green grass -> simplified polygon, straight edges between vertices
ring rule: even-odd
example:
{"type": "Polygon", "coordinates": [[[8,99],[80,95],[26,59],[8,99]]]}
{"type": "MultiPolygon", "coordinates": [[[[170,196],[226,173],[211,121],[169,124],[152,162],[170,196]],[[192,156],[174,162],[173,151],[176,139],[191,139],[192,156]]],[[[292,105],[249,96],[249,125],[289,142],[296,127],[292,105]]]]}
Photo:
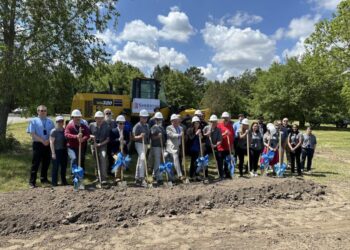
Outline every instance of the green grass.
{"type": "MultiPolygon", "coordinates": [[[[350,129],[344,130],[339,130],[329,127],[324,127],[314,131],[314,133],[317,137],[318,143],[313,165],[313,174],[309,176],[305,176],[306,179],[310,179],[325,184],[332,182],[346,182],[350,180],[350,129]]],[[[31,164],[31,138],[26,132],[27,123],[21,123],[17,124],[10,124],[8,132],[13,134],[16,139],[21,142],[21,146],[16,152],[0,153],[0,192],[4,192],[24,189],[28,188],[28,181],[31,164]]],[[[95,164],[92,158],[91,154],[88,149],[86,164],[87,169],[86,174],[86,184],[90,183],[95,179],[94,168],[95,164]]],[[[137,156],[133,154],[132,159],[131,168],[124,174],[127,181],[133,181],[137,156]]],[[[212,176],[216,176],[217,172],[211,156],[211,165],[209,173],[212,176]]],[[[189,157],[186,162],[188,172],[189,169],[189,157]]],[[[69,181],[70,169],[67,169],[67,176],[69,181]]],[[[49,176],[52,174],[49,171],[49,176]]]]}

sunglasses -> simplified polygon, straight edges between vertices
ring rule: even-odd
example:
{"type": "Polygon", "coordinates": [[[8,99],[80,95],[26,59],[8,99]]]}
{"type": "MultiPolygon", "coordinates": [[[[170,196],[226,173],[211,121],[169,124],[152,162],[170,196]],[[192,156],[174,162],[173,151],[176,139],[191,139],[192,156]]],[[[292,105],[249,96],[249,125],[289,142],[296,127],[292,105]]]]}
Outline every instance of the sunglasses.
{"type": "Polygon", "coordinates": [[[117,123],[120,125],[125,125],[125,123],[117,123]]]}
{"type": "Polygon", "coordinates": [[[111,115],[111,113],[105,113],[105,115],[111,115]]]}
{"type": "Polygon", "coordinates": [[[56,121],[56,123],[63,123],[65,121],[62,120],[58,120],[60,121],[56,121]]]}
{"type": "Polygon", "coordinates": [[[47,112],[47,110],[37,110],[40,112],[47,112]]]}

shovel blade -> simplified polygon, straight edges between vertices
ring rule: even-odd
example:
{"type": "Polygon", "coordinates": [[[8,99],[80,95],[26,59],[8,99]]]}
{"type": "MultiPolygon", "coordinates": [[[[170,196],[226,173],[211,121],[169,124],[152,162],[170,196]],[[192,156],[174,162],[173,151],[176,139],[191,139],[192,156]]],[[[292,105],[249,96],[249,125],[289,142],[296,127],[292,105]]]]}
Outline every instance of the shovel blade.
{"type": "Polygon", "coordinates": [[[166,182],[164,182],[164,186],[169,187],[173,187],[173,183],[170,181],[166,182]]]}
{"type": "Polygon", "coordinates": [[[116,184],[120,187],[127,187],[127,182],[125,181],[121,181],[116,184]]]}
{"type": "Polygon", "coordinates": [[[187,184],[191,183],[190,182],[188,178],[186,178],[185,180],[184,178],[184,183],[187,184]]]}

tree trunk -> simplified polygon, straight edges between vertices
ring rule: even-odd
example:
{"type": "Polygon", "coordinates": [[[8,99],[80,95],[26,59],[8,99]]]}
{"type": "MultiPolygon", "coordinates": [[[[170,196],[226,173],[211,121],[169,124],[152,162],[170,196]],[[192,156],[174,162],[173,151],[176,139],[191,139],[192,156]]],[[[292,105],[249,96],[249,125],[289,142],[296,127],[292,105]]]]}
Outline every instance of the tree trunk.
{"type": "Polygon", "coordinates": [[[1,147],[2,146],[7,146],[5,145],[6,137],[7,123],[8,115],[10,111],[9,105],[3,104],[4,105],[0,105],[0,151],[2,150],[1,147]]]}

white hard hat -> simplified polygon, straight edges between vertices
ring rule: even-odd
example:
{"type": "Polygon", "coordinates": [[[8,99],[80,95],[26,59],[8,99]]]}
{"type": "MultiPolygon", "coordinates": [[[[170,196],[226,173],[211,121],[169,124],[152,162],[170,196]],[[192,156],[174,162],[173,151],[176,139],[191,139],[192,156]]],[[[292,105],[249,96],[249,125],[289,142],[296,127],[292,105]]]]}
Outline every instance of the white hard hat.
{"type": "Polygon", "coordinates": [[[277,132],[275,127],[274,124],[270,123],[268,123],[267,125],[267,129],[271,132],[269,133],[272,134],[272,135],[276,133],[277,132]]]}
{"type": "Polygon", "coordinates": [[[76,109],[72,111],[71,116],[72,117],[82,117],[82,115],[80,111],[81,110],[76,109]]]}
{"type": "Polygon", "coordinates": [[[144,109],[143,109],[139,112],[139,116],[142,117],[148,117],[149,115],[148,111],[144,109]]]}
{"type": "Polygon", "coordinates": [[[224,118],[230,118],[230,114],[229,113],[225,111],[225,112],[222,113],[221,117],[224,118]]]}
{"type": "Polygon", "coordinates": [[[172,114],[170,120],[172,121],[180,118],[177,114],[172,114]]]}
{"type": "Polygon", "coordinates": [[[197,115],[201,115],[202,117],[203,113],[200,111],[202,110],[196,110],[194,114],[197,115]]]}
{"type": "Polygon", "coordinates": [[[55,119],[56,122],[60,121],[64,121],[64,117],[62,116],[57,116],[55,119]]]}
{"type": "Polygon", "coordinates": [[[161,112],[156,112],[154,117],[157,119],[163,119],[163,116],[161,112]]]}
{"type": "Polygon", "coordinates": [[[249,120],[246,118],[245,118],[242,120],[242,124],[245,125],[249,125],[249,120]]]}
{"type": "Polygon", "coordinates": [[[192,123],[195,122],[200,122],[200,121],[199,117],[195,116],[192,118],[192,123]]]}
{"type": "Polygon", "coordinates": [[[97,111],[94,116],[96,118],[104,118],[104,113],[101,111],[97,111]]]}
{"type": "Polygon", "coordinates": [[[216,115],[211,115],[209,120],[210,122],[214,122],[218,121],[218,119],[216,115]]]}
{"type": "Polygon", "coordinates": [[[119,122],[125,122],[126,121],[124,116],[123,115],[119,115],[118,117],[117,115],[116,121],[119,122]]]}

